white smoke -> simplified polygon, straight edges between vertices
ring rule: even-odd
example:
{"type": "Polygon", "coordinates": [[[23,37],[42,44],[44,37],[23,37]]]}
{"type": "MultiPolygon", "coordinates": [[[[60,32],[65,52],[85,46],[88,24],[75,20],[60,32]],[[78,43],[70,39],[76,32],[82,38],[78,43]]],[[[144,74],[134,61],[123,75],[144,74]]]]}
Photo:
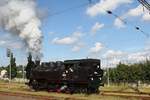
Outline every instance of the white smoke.
{"type": "Polygon", "coordinates": [[[33,56],[37,58],[37,57],[40,58],[42,54],[41,52],[42,38],[42,33],[40,29],[41,25],[41,22],[37,12],[38,12],[37,9],[36,4],[36,0],[0,0],[0,27],[1,29],[6,31],[12,34],[12,35],[16,35],[24,41],[26,45],[28,52],[31,52],[33,56]]]}

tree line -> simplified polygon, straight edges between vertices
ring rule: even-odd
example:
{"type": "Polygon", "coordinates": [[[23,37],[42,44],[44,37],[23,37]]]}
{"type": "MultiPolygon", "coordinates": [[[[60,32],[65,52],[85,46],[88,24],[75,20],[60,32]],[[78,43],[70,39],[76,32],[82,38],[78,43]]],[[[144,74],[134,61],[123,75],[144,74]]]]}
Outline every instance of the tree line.
{"type": "Polygon", "coordinates": [[[106,75],[105,73],[104,78],[105,82],[107,81],[108,75],[109,77],[110,82],[115,83],[138,83],[136,82],[140,81],[144,83],[149,83],[150,81],[150,60],[147,60],[139,63],[129,64],[124,64],[120,62],[115,68],[109,68],[109,70],[104,70],[106,71],[106,75]]]}

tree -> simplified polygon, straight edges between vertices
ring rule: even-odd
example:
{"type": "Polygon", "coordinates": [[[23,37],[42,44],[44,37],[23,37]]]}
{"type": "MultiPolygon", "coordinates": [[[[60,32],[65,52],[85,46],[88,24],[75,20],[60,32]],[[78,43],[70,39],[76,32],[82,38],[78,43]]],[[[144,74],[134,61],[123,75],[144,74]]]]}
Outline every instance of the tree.
{"type": "Polygon", "coordinates": [[[144,64],[143,65],[142,70],[143,70],[142,74],[144,79],[143,81],[148,82],[150,82],[150,61],[146,60],[144,64]]]}
{"type": "Polygon", "coordinates": [[[114,83],[123,83],[121,82],[126,83],[124,82],[131,83],[138,83],[138,81],[146,82],[146,83],[150,82],[150,61],[148,60],[146,60],[146,61],[138,63],[128,65],[120,63],[116,66],[118,67],[112,68],[110,68],[109,71],[110,81],[114,83]]]}
{"type": "MultiPolygon", "coordinates": [[[[14,56],[13,58],[13,53],[11,53],[11,59],[10,57],[11,69],[11,79],[15,78],[17,74],[16,60],[14,56]]],[[[8,68],[6,69],[8,73],[8,77],[10,74],[10,64],[6,67],[8,68]]]]}
{"type": "Polygon", "coordinates": [[[23,78],[23,65],[18,65],[17,68],[17,76],[15,77],[19,78],[23,78]]]}
{"type": "Polygon", "coordinates": [[[30,79],[31,72],[32,70],[35,66],[34,62],[32,60],[32,56],[30,52],[29,55],[27,59],[28,59],[28,63],[25,70],[26,70],[26,78],[29,79],[30,79]]]}
{"type": "Polygon", "coordinates": [[[117,69],[116,74],[117,82],[120,82],[118,83],[123,82],[124,82],[124,83],[128,81],[129,80],[128,75],[129,77],[129,66],[121,63],[121,61],[117,66],[116,71],[117,69]]]}
{"type": "Polygon", "coordinates": [[[0,72],[1,71],[5,69],[2,65],[0,68],[0,72]]]}

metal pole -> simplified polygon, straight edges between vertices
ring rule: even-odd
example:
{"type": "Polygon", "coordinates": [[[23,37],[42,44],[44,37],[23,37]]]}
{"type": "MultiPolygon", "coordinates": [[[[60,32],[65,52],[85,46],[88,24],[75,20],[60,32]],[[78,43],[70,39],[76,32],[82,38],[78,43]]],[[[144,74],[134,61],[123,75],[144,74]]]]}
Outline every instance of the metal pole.
{"type": "Polygon", "coordinates": [[[107,58],[107,82],[108,88],[110,86],[109,77],[109,62],[107,58]]]}
{"type": "Polygon", "coordinates": [[[10,50],[10,61],[9,72],[9,87],[10,89],[11,77],[11,59],[12,55],[11,54],[12,54],[10,50]]]}
{"type": "Polygon", "coordinates": [[[107,68],[108,78],[107,77],[108,84],[108,88],[110,86],[109,77],[109,68],[107,68]]]}
{"type": "Polygon", "coordinates": [[[24,66],[22,66],[23,70],[23,74],[22,72],[23,76],[23,82],[25,82],[24,78],[25,80],[24,75],[24,66]]]}

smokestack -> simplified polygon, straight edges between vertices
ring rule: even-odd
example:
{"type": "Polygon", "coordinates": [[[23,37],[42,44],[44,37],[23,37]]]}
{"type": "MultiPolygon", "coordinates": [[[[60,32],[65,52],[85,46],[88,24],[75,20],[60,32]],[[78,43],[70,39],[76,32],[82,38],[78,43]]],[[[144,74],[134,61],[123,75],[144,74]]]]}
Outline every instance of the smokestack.
{"type": "Polygon", "coordinates": [[[40,58],[37,57],[35,60],[35,63],[37,66],[40,65],[40,58]]]}
{"type": "Polygon", "coordinates": [[[40,64],[40,60],[35,60],[36,67],[37,66],[41,65],[40,64]]]}
{"type": "Polygon", "coordinates": [[[27,49],[27,52],[31,52],[31,53],[34,58],[38,58],[37,57],[40,59],[42,55],[41,51],[42,45],[42,33],[40,29],[41,25],[41,23],[40,16],[36,13],[38,12],[37,9],[36,0],[0,0],[0,29],[1,29],[8,32],[9,33],[16,36],[22,40],[24,42],[27,49]]]}

